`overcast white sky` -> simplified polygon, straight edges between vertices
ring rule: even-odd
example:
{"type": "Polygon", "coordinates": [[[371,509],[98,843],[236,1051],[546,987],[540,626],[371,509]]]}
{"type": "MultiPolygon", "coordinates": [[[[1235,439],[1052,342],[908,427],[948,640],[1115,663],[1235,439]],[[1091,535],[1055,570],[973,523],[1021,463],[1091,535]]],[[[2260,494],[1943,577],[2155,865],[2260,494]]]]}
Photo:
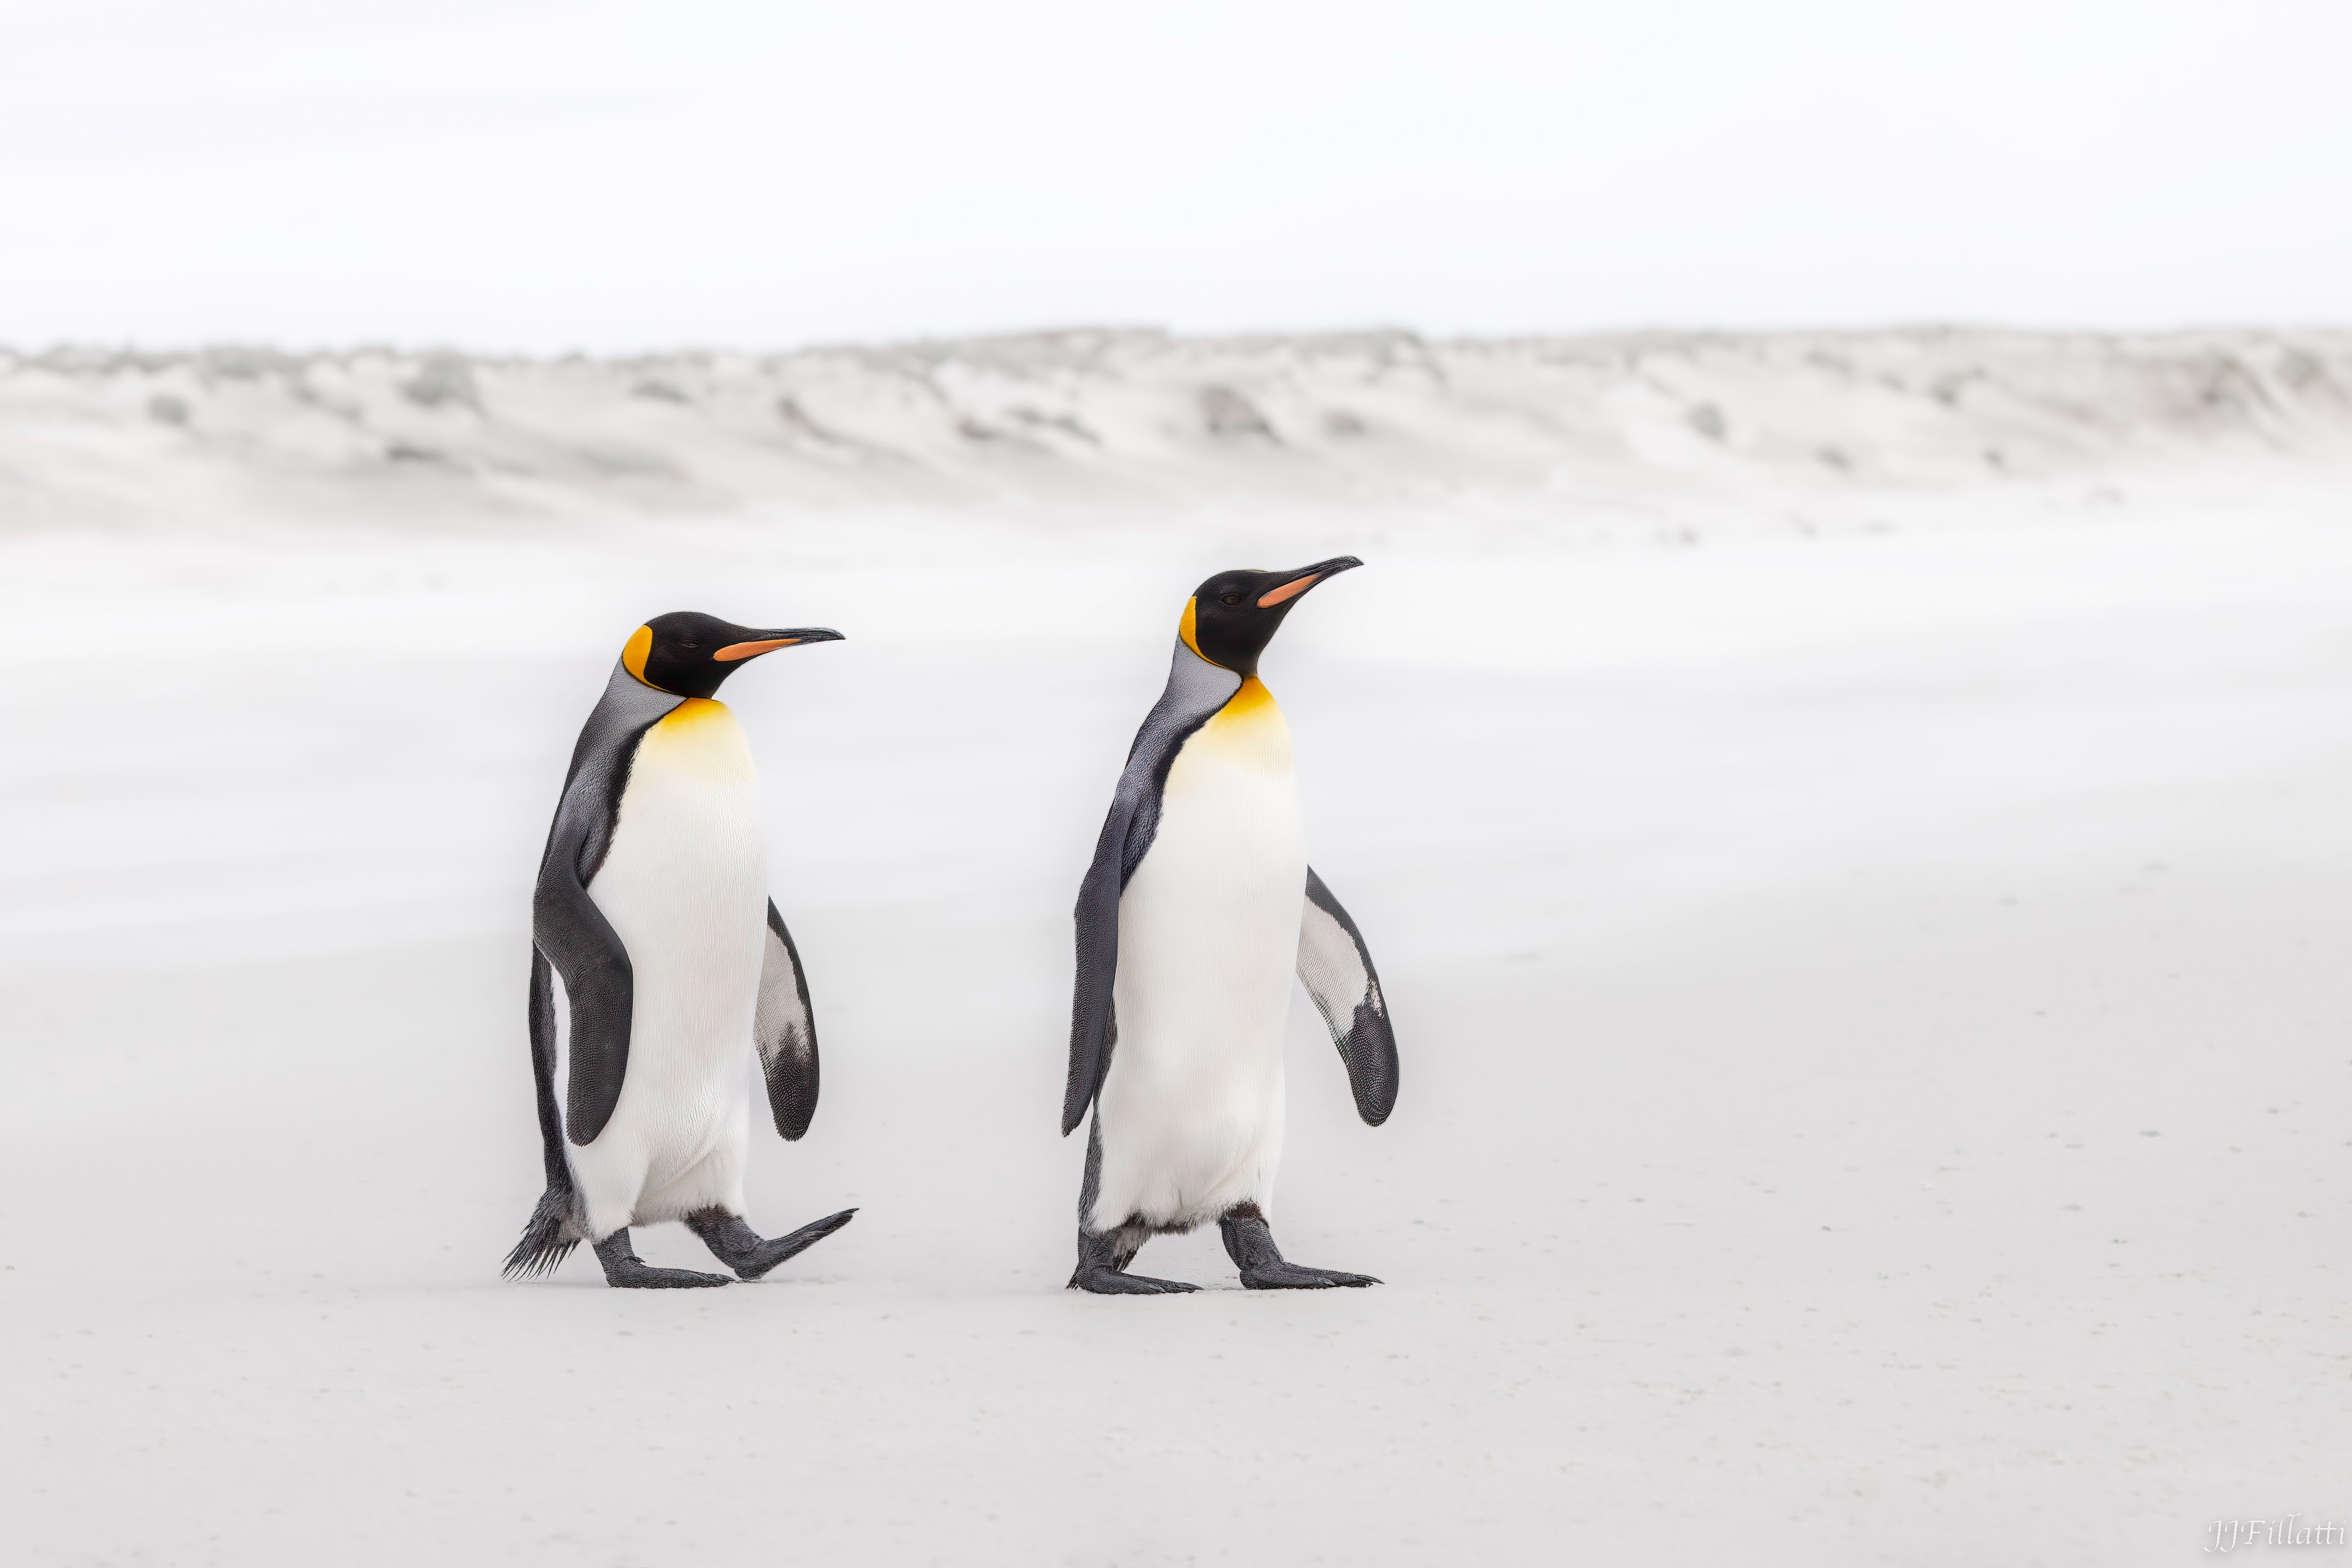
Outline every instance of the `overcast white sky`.
{"type": "Polygon", "coordinates": [[[889,337],[1110,321],[1209,330],[1402,325],[1441,332],[1955,321],[2116,326],[2352,322],[2352,6],[2338,0],[1982,0],[1944,5],[1797,0],[1277,4],[856,0],[833,5],[446,0],[357,5],[275,0],[0,0],[0,342],[389,341],[552,350],[889,337]]]}

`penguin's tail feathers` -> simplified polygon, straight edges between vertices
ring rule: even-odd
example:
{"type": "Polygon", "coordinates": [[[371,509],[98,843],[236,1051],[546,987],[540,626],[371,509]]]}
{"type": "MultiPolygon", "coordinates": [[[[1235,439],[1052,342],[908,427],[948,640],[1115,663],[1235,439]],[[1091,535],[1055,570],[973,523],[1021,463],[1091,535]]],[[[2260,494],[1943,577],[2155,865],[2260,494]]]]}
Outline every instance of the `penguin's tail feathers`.
{"type": "Polygon", "coordinates": [[[501,1276],[508,1279],[530,1279],[551,1274],[576,1247],[583,1235],[577,1217],[577,1198],[572,1189],[550,1187],[543,1193],[519,1240],[505,1260],[501,1276]]]}

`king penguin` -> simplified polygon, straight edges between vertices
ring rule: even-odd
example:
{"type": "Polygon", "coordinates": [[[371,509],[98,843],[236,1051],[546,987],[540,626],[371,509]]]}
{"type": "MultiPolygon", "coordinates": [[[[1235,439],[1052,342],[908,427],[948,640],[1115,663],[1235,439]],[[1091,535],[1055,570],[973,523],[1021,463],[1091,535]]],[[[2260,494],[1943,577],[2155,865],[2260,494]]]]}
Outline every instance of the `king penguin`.
{"type": "Polygon", "coordinates": [[[1373,1278],[1286,1262],[1269,1228],[1285,1119],[1284,1033],[1294,971],[1331,1030],[1362,1121],[1377,1127],[1392,1110],[1400,1081],[1397,1051],[1378,976],[1357,926],[1306,861],[1287,723],[1257,674],[1258,658],[1297,600],[1319,582],[1362,563],[1344,556],[1290,572],[1230,571],[1204,582],[1182,610],[1167,686],[1136,736],[1076,903],[1076,985],[1062,1130],[1066,1137],[1094,1107],[1080,1199],[1075,1288],[1105,1294],[1190,1291],[1194,1286],[1126,1272],[1145,1239],[1216,1221],[1244,1287],[1256,1289],[1370,1286],[1373,1278]]]}
{"type": "Polygon", "coordinates": [[[818,1101],[818,1056],[808,988],[793,941],[764,889],[764,853],[752,757],[741,728],[713,693],[745,661],[776,649],[840,638],[831,628],[752,629],[694,612],[660,615],[632,634],[578,740],[541,864],[535,892],[529,1026],[547,1187],[503,1270],[509,1279],[550,1273],[583,1237],[590,1242],[612,1287],[675,1288],[728,1285],[725,1275],[649,1267],[635,1256],[627,1227],[681,1218],[736,1276],[753,1280],[850,1221],[846,1209],[777,1239],[763,1239],[745,1222],[743,1173],[749,1125],[749,1056],[756,1049],[777,1131],[788,1141],[804,1134],[818,1101]],[[569,1037],[559,1039],[551,976],[562,978],[569,1037]]]}

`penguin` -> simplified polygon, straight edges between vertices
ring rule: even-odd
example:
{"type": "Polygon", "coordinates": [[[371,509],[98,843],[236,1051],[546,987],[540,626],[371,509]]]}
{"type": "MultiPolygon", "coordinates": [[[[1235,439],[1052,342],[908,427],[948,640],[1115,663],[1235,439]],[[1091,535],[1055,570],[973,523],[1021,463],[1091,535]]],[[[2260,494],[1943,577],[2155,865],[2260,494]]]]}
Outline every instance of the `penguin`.
{"type": "Polygon", "coordinates": [[[1285,1116],[1284,1032],[1294,972],[1330,1028],[1362,1121],[1376,1127],[1390,1116],[1399,1088],[1399,1060],[1385,999],[1361,931],[1306,860],[1288,731],[1281,710],[1256,674],[1259,656],[1286,616],[1314,585],[1362,563],[1346,555],[1290,572],[1230,571],[1205,581],[1182,609],[1168,683],[1134,740],[1076,906],[1076,972],[1062,1134],[1093,1110],[1078,1207],[1077,1265],[1069,1288],[1115,1295],[1192,1291],[1195,1286],[1127,1273],[1145,1239],[1215,1221],[1246,1289],[1370,1287],[1377,1279],[1286,1262],[1269,1228],[1285,1116]]]}
{"type": "Polygon", "coordinates": [[[744,662],[776,649],[841,638],[830,628],[752,629],[695,612],[657,616],[633,632],[577,742],[537,877],[528,1021],[547,1187],[503,1269],[509,1279],[551,1273],[583,1238],[591,1243],[611,1287],[709,1288],[732,1282],[722,1274],[648,1267],[634,1253],[628,1226],[681,1219],[739,1279],[755,1279],[849,1222],[856,1210],[843,1210],[777,1239],[762,1239],[744,1219],[743,1173],[749,1120],[748,1056],[756,1049],[776,1130],[788,1142],[804,1134],[818,1102],[818,1053],[808,988],[796,946],[764,887],[764,853],[752,757],[742,730],[714,692],[744,662]],[[569,1037],[560,1040],[551,978],[561,976],[569,1037]]]}

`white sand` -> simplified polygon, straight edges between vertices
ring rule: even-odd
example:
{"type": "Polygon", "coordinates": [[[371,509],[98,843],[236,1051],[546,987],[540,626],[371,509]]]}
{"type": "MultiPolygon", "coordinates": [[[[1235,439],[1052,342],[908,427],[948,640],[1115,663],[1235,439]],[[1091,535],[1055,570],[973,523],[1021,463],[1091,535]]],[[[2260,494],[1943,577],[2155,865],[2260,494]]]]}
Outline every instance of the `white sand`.
{"type": "MultiPolygon", "coordinates": [[[[2000,406],[1943,402],[1910,337],[1831,341],[1851,362],[1913,363],[1908,392],[1814,364],[1821,340],[1728,340],[1658,359],[1566,344],[1583,391],[1479,389],[1457,345],[1437,392],[1398,393],[1344,472],[1283,408],[1337,401],[1299,347],[1119,340],[1156,369],[1045,374],[1110,456],[927,447],[915,422],[883,427],[829,494],[803,437],[645,432],[682,405],[625,392],[630,366],[473,366],[481,414],[394,397],[383,418],[321,415],[355,439],[446,416],[451,460],[301,455],[296,374],[204,380],[203,365],[0,366],[1,723],[0,1026],[1,1442],[12,1559],[41,1563],[1517,1561],[2142,1563],[2189,1559],[2215,1517],[2352,1515],[2352,999],[2341,954],[2352,903],[2352,407],[2341,340],[2044,341],[1937,338],[1935,353],[2011,368],[2000,406]],[[546,1286],[495,1279],[539,1184],[521,1016],[527,888],[572,739],[629,626],[687,605],[754,621],[835,623],[851,641],[764,660],[728,688],[764,765],[777,896],[812,970],[826,1074],[812,1135],[754,1153],[752,1221],[772,1233],[852,1203],[858,1221],[763,1284],[688,1295],[609,1292],[580,1258],[546,1286]],[[1216,566],[1297,563],[1349,548],[1370,561],[1295,616],[1265,663],[1297,735],[1313,858],[1371,939],[1396,1015],[1407,1076],[1392,1122],[1365,1130],[1302,998],[1277,1233],[1294,1258],[1384,1277],[1367,1292],[1244,1295],[1212,1236],[1152,1243],[1141,1266],[1213,1287],[1184,1300],[1097,1300],[1065,1292],[1081,1142],[1055,1138],[1067,1001],[1069,901],[1185,590],[1216,566]],[[653,483],[559,463],[619,426],[666,466],[653,483]],[[1204,384],[1240,387],[1281,438],[1210,430],[1204,384]],[[2000,439],[2032,458],[2024,478],[1962,459],[2000,439]],[[173,376],[194,407],[185,426],[147,412],[173,376]],[[1696,405],[1727,410],[1727,446],[1687,423],[1696,405]]],[[[690,1264],[700,1249],[676,1226],[642,1237],[649,1258],[690,1264]]]]}

